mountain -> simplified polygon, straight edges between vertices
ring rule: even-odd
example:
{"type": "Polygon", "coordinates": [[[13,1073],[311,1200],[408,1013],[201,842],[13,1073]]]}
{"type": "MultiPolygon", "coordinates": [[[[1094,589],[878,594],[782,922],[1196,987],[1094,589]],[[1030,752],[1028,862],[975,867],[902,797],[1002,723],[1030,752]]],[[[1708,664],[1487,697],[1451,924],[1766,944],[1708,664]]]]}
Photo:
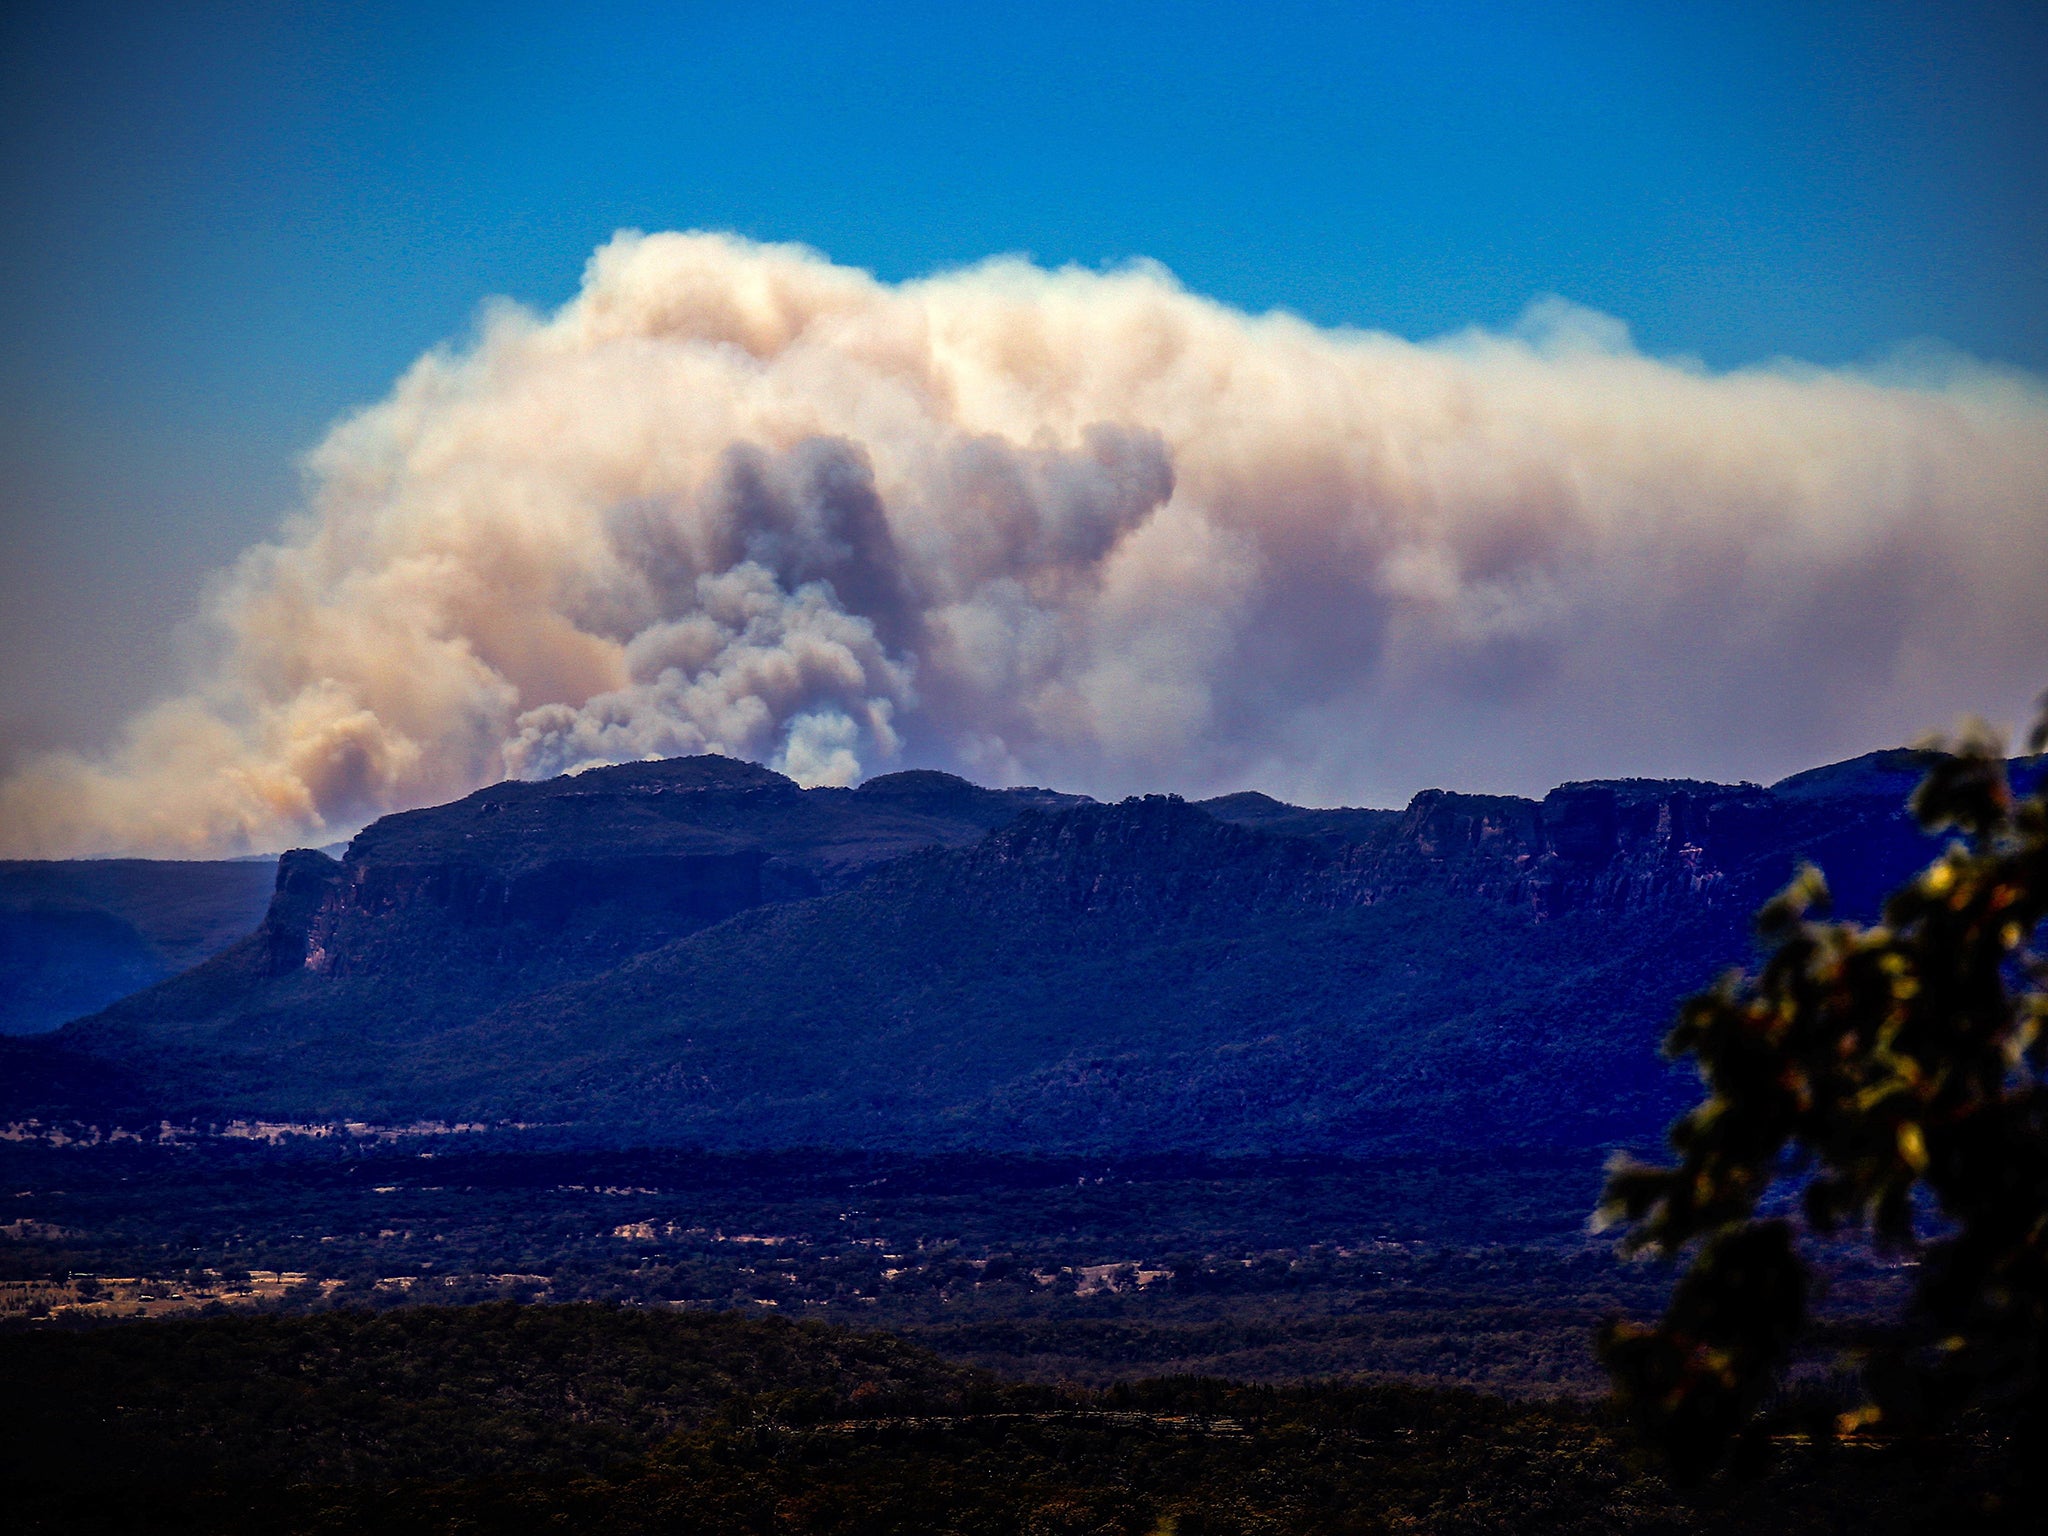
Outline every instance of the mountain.
{"type": "Polygon", "coordinates": [[[1425,791],[1403,811],[1307,810],[1244,794],[1195,805],[1160,796],[1105,806],[1040,790],[989,791],[936,772],[889,775],[854,790],[803,790],[767,770],[712,757],[603,769],[541,784],[516,783],[375,823],[337,860],[310,851],[286,855],[261,927],[226,953],[36,1043],[10,1047],[8,1113],[542,1123],[574,1137],[725,1147],[803,1146],[1098,1151],[1393,1151],[1451,1146],[1583,1146],[1652,1136],[1688,1093],[1653,1051],[1678,997],[1746,956],[1749,912],[1806,857],[1831,871],[1846,910],[1864,911],[1929,849],[1902,806],[1926,759],[1886,752],[1764,787],[1630,780],[1563,785],[1541,801],[1425,791]]]}
{"type": "Polygon", "coordinates": [[[108,859],[98,860],[0,862],[0,1034],[27,1034],[51,1029],[197,964],[242,938],[263,918],[275,886],[275,861],[165,861],[108,859]]]}
{"type": "Polygon", "coordinates": [[[267,1090],[274,1057],[331,1052],[339,1079],[407,1072],[402,1057],[360,1058],[355,1046],[363,1027],[382,1028],[398,1041],[425,1039],[547,985],[594,973],[760,903],[798,900],[844,889],[871,869],[919,848],[967,845],[1025,810],[1078,804],[1082,798],[1037,789],[985,790],[949,775],[912,771],[872,779],[858,789],[801,790],[785,777],[729,758],[703,757],[591,771],[542,783],[504,782],[448,805],[385,817],[354,838],[340,861],[318,850],[293,850],[276,863],[272,893],[244,937],[210,960],[43,1044],[16,1043],[0,1056],[0,1108],[11,1114],[62,1112],[145,1120],[159,1109],[269,1112],[238,1089],[267,1090]]]}
{"type": "Polygon", "coordinates": [[[506,782],[446,806],[385,817],[358,835],[340,861],[306,850],[287,854],[279,869],[276,902],[252,941],[225,957],[197,993],[227,977],[285,978],[302,971],[330,979],[329,997],[394,979],[429,1013],[470,1010],[478,998],[528,990],[540,982],[610,964],[755,906],[824,895],[855,884],[870,870],[913,850],[969,844],[1027,809],[1075,804],[1080,798],[1034,789],[988,791],[945,774],[913,772],[883,776],[859,788],[804,791],[770,770],[717,756],[595,770],[542,783],[506,782]],[[457,983],[447,999],[421,993],[427,966],[457,983]]]}

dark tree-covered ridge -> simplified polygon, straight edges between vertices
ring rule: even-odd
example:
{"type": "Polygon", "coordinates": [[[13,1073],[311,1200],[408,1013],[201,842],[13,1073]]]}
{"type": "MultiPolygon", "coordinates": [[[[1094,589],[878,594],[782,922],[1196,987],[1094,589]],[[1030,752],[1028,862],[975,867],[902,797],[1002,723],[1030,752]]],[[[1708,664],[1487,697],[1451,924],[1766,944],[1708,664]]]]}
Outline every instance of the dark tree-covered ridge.
{"type": "Polygon", "coordinates": [[[34,1046],[0,1047],[0,1118],[142,1126],[231,1121],[537,1124],[609,1144],[940,1150],[1386,1154],[1487,1146],[1592,1148],[1653,1137],[1684,1101],[1648,1046],[1672,1004],[1743,947],[1745,914],[1804,857],[1823,858],[1850,900],[1886,889],[1927,854],[1901,802],[1922,760],[1898,751],[1813,771],[1773,787],[1631,780],[1563,785],[1541,800],[1425,791],[1403,811],[1308,811],[1245,795],[1198,806],[1156,795],[1104,806],[915,772],[829,792],[716,758],[642,764],[492,790],[376,823],[339,860],[290,854],[266,923],[246,944],[34,1046]]]}

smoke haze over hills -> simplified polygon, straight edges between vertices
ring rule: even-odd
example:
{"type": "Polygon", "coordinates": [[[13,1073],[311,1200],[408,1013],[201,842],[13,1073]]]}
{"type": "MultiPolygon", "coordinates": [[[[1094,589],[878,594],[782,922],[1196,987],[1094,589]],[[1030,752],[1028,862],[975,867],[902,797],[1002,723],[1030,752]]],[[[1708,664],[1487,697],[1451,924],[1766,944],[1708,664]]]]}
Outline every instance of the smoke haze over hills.
{"type": "Polygon", "coordinates": [[[388,810],[448,799],[495,779],[707,750],[759,760],[813,785],[919,764],[1106,795],[1160,786],[1198,794],[1255,785],[1297,801],[1396,802],[1427,782],[1506,790],[1622,773],[1763,777],[1907,737],[1968,707],[2012,719],[2048,673],[2048,395],[2031,379],[1954,364],[1908,377],[1781,366],[1720,375],[1635,353],[1620,322],[1549,300],[1512,335],[1472,333],[1428,345],[1237,312],[1185,292],[1160,268],[1048,272],[1011,259],[894,287],[803,250],[714,235],[626,235],[594,255],[581,294],[553,316],[492,308],[472,346],[425,356],[380,404],[337,426],[311,460],[307,506],[274,543],[248,551],[211,597],[216,644],[188,690],[139,716],[108,758],[42,757],[0,787],[0,851],[17,855],[228,852],[326,840],[388,810]]]}

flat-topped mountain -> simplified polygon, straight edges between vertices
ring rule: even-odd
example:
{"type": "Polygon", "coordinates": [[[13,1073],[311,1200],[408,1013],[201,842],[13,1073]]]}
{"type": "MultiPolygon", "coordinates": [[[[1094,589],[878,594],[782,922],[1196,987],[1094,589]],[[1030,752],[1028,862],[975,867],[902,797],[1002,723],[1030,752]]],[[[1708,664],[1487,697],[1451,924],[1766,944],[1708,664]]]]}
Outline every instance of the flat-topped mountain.
{"type": "Polygon", "coordinates": [[[736,855],[766,871],[770,886],[813,894],[840,887],[873,865],[917,848],[970,842],[1025,810],[1083,803],[1086,798],[1035,789],[986,790],[948,774],[916,770],[882,776],[853,789],[801,789],[783,774],[718,755],[592,769],[542,782],[506,781],[443,806],[389,815],[358,834],[344,857],[351,868],[383,869],[466,866],[502,879],[505,891],[545,885],[548,872],[657,859],[736,855]]]}
{"type": "Polygon", "coordinates": [[[1584,1144],[1651,1135],[1683,1095],[1653,1052],[1678,997],[1745,956],[1748,913],[1806,857],[1830,870],[1849,910],[1865,910],[1929,849],[1903,808],[1925,759],[1891,752],[1803,775],[1770,789],[1673,780],[1567,784],[1540,801],[1426,791],[1402,811],[1306,810],[1248,793],[1194,805],[1163,796],[1104,805],[1040,790],[987,790],[938,772],[892,774],[852,790],[804,790],[768,770],[713,757],[640,764],[484,790],[450,805],[385,818],[355,838],[343,858],[289,854],[258,932],[217,958],[18,1051],[10,1113],[543,1123],[577,1136],[708,1145],[1331,1151],[1466,1143],[1584,1144]]]}
{"type": "Polygon", "coordinates": [[[253,944],[227,963],[277,977],[301,968],[328,975],[405,972],[430,944],[443,963],[459,955],[477,968],[522,977],[623,957],[763,903],[818,896],[844,888],[877,866],[917,849],[967,845],[1028,809],[1076,804],[1083,798],[1034,789],[988,791],[946,774],[915,772],[887,775],[855,789],[801,789],[781,774],[733,759],[705,756],[590,770],[544,782],[505,782],[443,806],[386,816],[355,837],[340,861],[306,850],[287,855],[279,871],[278,900],[253,944]]]}

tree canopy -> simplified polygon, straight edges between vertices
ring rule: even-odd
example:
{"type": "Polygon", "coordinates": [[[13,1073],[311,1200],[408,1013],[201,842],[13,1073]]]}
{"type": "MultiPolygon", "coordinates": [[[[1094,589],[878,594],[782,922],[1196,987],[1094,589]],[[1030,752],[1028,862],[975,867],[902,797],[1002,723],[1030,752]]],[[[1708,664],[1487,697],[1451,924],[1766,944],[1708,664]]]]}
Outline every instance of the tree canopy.
{"type": "MultiPolygon", "coordinates": [[[[1809,1322],[1815,1280],[1799,1236],[1863,1236],[1882,1250],[1918,1259],[1910,1310],[1862,1360],[1865,1404],[1815,1427],[1823,1433],[1915,1433],[1966,1406],[1993,1407],[2032,1442],[2048,1425],[2048,971],[2036,946],[2048,905],[2048,778],[2033,764],[2031,793],[2015,794],[2000,741],[1979,726],[1934,754],[1911,808],[1928,832],[1952,834],[1944,852],[1890,896],[1876,925],[1822,920],[1829,894],[1821,872],[1809,864],[1758,916],[1769,956],[1753,976],[1737,972],[1684,1006],[1666,1052],[1696,1060],[1707,1095],[1670,1130],[1677,1163],[1664,1168],[1623,1160],[1611,1169],[1598,1219],[1626,1225],[1624,1251],[1691,1260],[1655,1327],[1617,1321],[1604,1328],[1600,1348],[1622,1404],[1685,1476],[1698,1476],[1773,1428],[1765,1411],[1809,1322]]],[[[2048,742],[2047,712],[2028,743],[2037,755],[2048,742]]]]}

